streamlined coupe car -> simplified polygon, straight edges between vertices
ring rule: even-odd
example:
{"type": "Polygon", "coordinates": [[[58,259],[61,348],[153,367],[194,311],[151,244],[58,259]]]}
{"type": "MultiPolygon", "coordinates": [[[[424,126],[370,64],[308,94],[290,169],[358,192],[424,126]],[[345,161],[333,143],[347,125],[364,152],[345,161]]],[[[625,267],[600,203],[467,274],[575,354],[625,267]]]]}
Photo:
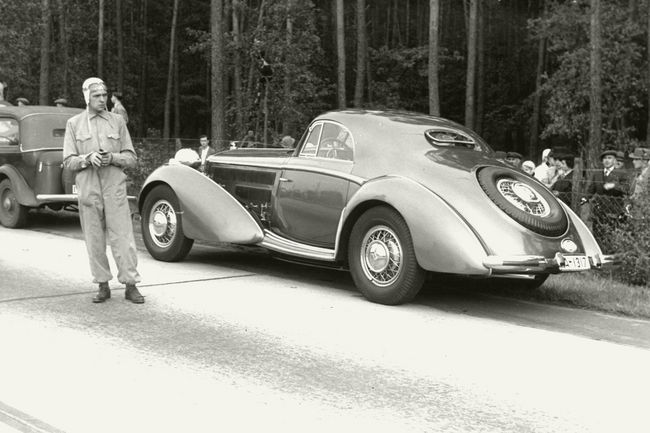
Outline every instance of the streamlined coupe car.
{"type": "Polygon", "coordinates": [[[139,197],[143,236],[147,249],[154,258],[165,261],[183,260],[196,240],[261,246],[283,258],[348,268],[358,289],[371,301],[389,305],[408,302],[421,290],[427,272],[488,278],[498,276],[519,277],[524,285],[540,286],[550,274],[568,271],[584,271],[611,263],[612,257],[604,255],[590,232],[577,215],[538,181],[494,158],[494,152],[475,132],[448,120],[416,113],[380,111],[344,110],[325,113],[313,120],[295,149],[238,149],[224,151],[210,157],[205,175],[183,164],[170,164],[157,168],[146,180],[139,197]]]}
{"type": "Polygon", "coordinates": [[[80,109],[43,106],[0,106],[0,224],[6,227],[16,228],[26,225],[29,210],[45,207],[58,210],[68,206],[76,206],[77,200],[73,175],[62,167],[63,143],[67,119],[82,111],[80,109]]]}

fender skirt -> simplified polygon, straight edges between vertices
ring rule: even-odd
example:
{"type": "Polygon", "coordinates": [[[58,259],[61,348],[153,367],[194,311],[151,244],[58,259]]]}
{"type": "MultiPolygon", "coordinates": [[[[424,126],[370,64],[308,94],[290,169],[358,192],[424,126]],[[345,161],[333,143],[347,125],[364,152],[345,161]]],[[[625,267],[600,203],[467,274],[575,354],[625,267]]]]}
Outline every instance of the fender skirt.
{"type": "Polygon", "coordinates": [[[178,198],[182,214],[184,233],[188,238],[213,242],[223,242],[245,244],[255,244],[261,241],[264,237],[262,228],[248,211],[233,197],[224,189],[211,179],[194,169],[184,165],[166,165],[158,168],[147,178],[140,193],[138,205],[141,213],[144,198],[149,190],[158,184],[166,184],[172,189],[178,198]]]}
{"type": "Polygon", "coordinates": [[[13,190],[19,204],[30,207],[38,207],[39,203],[32,188],[30,188],[24,178],[15,167],[8,165],[0,166],[0,174],[4,174],[11,181],[13,190]]]}
{"type": "Polygon", "coordinates": [[[343,221],[348,221],[348,217],[354,213],[355,208],[369,201],[386,203],[398,211],[405,220],[409,228],[414,245],[416,257],[420,266],[428,271],[469,275],[488,275],[492,272],[483,265],[483,261],[487,256],[486,250],[481,241],[463,218],[451,206],[432,191],[413,181],[402,177],[383,177],[365,183],[353,196],[344,210],[343,221]]]}

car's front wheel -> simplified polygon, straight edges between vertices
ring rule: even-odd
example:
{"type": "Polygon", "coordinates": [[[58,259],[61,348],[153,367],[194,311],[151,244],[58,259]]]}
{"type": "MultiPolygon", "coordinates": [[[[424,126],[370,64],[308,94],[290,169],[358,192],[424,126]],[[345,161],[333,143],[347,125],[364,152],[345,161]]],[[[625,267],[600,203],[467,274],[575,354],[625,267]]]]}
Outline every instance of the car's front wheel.
{"type": "Polygon", "coordinates": [[[408,302],[414,298],[422,287],[425,277],[425,272],[417,262],[410,232],[406,223],[400,214],[391,208],[383,206],[379,206],[366,211],[355,223],[350,236],[348,254],[349,267],[356,286],[367,299],[373,302],[389,305],[396,305],[408,302]]]}
{"type": "Polygon", "coordinates": [[[19,228],[25,226],[27,222],[28,208],[19,203],[14,191],[11,180],[5,179],[0,182],[0,224],[9,228],[19,228]]]}
{"type": "Polygon", "coordinates": [[[183,231],[182,216],[179,212],[180,208],[178,198],[171,188],[166,185],[157,185],[146,196],[143,204],[141,224],[143,238],[145,245],[151,256],[158,260],[171,262],[183,260],[189,252],[194,241],[186,237],[183,231]]]}

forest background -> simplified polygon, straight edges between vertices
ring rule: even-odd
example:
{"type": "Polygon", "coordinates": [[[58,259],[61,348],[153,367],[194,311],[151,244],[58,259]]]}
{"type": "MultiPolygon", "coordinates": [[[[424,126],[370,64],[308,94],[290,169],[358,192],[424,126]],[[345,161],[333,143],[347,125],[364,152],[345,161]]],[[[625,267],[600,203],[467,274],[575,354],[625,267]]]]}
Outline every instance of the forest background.
{"type": "Polygon", "coordinates": [[[52,106],[54,98],[65,97],[72,106],[84,107],[80,84],[89,76],[101,76],[113,91],[121,91],[131,120],[129,126],[133,137],[193,139],[207,132],[219,148],[253,130],[260,141],[273,142],[287,134],[299,137],[313,116],[327,110],[343,107],[403,109],[440,115],[473,128],[497,150],[515,150],[538,162],[543,147],[564,146],[594,165],[602,148],[609,147],[630,151],[648,136],[648,103],[650,16],[647,0],[155,0],[0,0],[0,80],[8,82],[8,100],[24,96],[34,103],[52,106]]]}

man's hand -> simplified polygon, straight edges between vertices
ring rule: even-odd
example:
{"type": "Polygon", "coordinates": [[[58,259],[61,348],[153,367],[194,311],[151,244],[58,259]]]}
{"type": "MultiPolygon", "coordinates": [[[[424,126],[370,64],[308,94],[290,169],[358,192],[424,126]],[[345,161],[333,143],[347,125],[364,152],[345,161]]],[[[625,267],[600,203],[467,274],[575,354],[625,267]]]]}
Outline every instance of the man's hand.
{"type": "Polygon", "coordinates": [[[101,154],[100,152],[101,160],[101,166],[107,166],[111,164],[113,159],[113,156],[111,152],[102,152],[101,154]]]}
{"type": "Polygon", "coordinates": [[[94,166],[99,167],[102,165],[102,155],[98,152],[93,152],[86,157],[87,161],[94,166]]]}

